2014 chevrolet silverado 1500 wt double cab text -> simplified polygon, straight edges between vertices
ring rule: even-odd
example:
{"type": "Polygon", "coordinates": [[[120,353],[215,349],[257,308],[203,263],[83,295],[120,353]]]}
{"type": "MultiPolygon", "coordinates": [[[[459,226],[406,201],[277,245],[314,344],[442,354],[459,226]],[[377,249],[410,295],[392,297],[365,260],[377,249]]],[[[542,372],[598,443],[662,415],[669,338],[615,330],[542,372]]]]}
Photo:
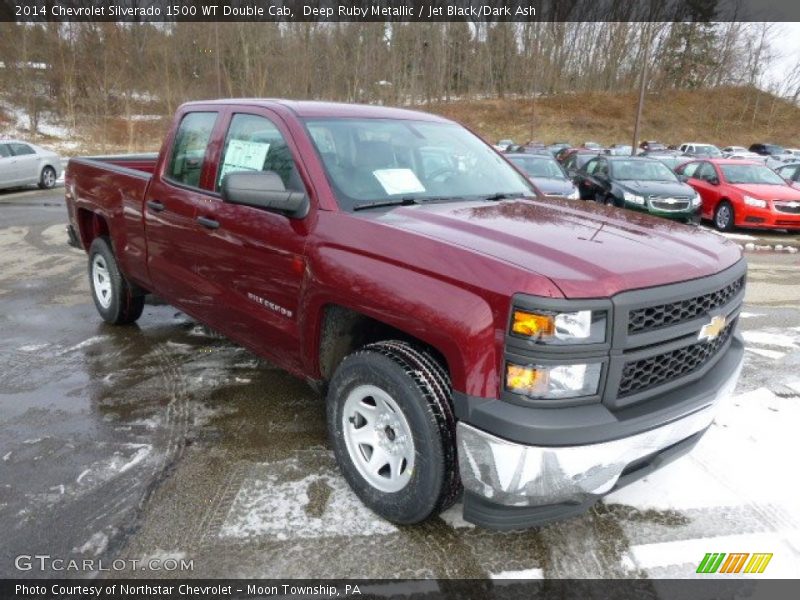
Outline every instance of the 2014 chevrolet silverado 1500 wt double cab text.
{"type": "Polygon", "coordinates": [[[293,101],[231,100],[185,104],[180,108],[160,154],[72,159],[66,171],[70,242],[87,250],[90,286],[98,312],[110,323],[132,323],[142,314],[145,293],[153,293],[258,354],[324,389],[330,441],[345,479],[368,507],[393,523],[415,523],[440,513],[463,495],[465,519],[489,527],[516,528],[580,513],[606,494],[687,451],[711,424],[717,404],[735,387],[744,349],[736,328],[744,294],[746,265],[737,246],[712,233],[603,206],[542,199],[528,180],[489,145],[461,126],[433,115],[390,108],[293,101]]]}

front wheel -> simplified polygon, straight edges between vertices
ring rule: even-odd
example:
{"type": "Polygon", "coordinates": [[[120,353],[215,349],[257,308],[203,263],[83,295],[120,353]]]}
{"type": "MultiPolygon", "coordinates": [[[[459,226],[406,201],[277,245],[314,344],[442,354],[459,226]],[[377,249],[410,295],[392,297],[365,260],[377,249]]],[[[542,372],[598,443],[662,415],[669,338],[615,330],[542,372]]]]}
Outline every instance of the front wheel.
{"type": "Polygon", "coordinates": [[[446,509],[455,502],[461,490],[456,458],[455,420],[452,412],[450,383],[446,373],[430,354],[401,341],[387,341],[369,345],[345,358],[335,372],[330,384],[327,400],[327,421],[331,444],[345,479],[366,506],[385,519],[400,524],[418,523],[446,509]]]}
{"type": "Polygon", "coordinates": [[[57,179],[56,172],[52,167],[47,166],[42,169],[38,186],[41,189],[50,189],[54,187],[57,179]]]}
{"type": "Polygon", "coordinates": [[[734,226],[734,211],[732,205],[727,201],[723,201],[718,204],[714,214],[714,223],[717,229],[721,231],[731,231],[734,226]]]}
{"type": "Polygon", "coordinates": [[[89,252],[89,273],[90,285],[94,302],[97,309],[101,316],[106,322],[117,325],[134,323],[141,315],[144,307],[144,296],[135,292],[120,271],[108,239],[104,237],[98,237],[92,242],[89,252]]]}
{"type": "Polygon", "coordinates": [[[606,206],[616,206],[612,197],[602,192],[597,192],[595,196],[595,201],[606,206]]]}

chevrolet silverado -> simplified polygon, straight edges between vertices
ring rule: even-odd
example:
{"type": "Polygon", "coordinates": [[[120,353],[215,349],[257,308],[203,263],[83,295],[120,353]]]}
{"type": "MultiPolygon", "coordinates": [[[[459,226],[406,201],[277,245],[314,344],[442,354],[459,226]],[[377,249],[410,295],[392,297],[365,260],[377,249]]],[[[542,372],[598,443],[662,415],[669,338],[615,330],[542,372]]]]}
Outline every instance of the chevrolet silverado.
{"type": "Polygon", "coordinates": [[[394,523],[413,524],[434,516],[463,498],[464,519],[491,528],[525,527],[580,513],[605,495],[688,451],[711,424],[717,407],[736,385],[744,346],[735,328],[744,297],[746,265],[737,246],[715,234],[615,208],[542,198],[527,178],[486,142],[462,126],[431,114],[383,107],[273,100],[225,100],[184,104],[178,111],[160,154],[75,158],[66,169],[69,242],[87,251],[89,284],[96,308],[106,322],[123,325],[141,317],[146,293],[153,293],[236,342],[321,389],[331,443],[344,478],[369,509],[394,523]]]}

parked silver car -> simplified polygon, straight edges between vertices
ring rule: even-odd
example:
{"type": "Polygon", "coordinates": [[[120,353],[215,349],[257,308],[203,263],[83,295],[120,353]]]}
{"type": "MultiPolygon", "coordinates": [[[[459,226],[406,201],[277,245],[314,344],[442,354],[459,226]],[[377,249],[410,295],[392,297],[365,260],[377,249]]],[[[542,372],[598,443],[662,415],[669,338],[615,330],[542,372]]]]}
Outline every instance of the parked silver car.
{"type": "Polygon", "coordinates": [[[37,184],[42,190],[54,187],[63,170],[61,160],[58,154],[27,142],[13,139],[0,139],[0,189],[37,184]]]}

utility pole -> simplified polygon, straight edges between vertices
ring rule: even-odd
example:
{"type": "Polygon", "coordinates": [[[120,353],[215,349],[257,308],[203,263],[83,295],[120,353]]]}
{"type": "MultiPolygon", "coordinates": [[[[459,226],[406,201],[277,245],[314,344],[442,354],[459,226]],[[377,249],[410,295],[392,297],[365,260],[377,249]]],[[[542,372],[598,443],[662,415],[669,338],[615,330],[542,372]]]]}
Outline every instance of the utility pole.
{"type": "Polygon", "coordinates": [[[219,23],[215,21],[214,25],[215,43],[215,61],[216,73],[217,93],[217,97],[222,98],[221,72],[220,63],[220,55],[219,32],[219,23]]]}
{"type": "Polygon", "coordinates": [[[650,43],[650,34],[648,24],[643,25],[645,29],[642,37],[642,41],[644,48],[643,62],[641,71],[639,97],[635,121],[631,155],[636,156],[639,140],[640,126],[644,103],[647,84],[650,43]]]}

